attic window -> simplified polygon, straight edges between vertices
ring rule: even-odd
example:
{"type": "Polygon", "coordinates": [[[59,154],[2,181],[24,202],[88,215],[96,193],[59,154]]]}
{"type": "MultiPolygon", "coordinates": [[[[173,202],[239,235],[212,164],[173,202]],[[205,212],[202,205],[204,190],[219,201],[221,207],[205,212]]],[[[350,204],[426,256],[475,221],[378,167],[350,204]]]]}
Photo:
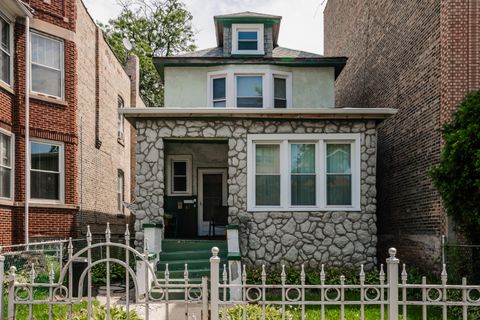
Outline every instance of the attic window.
{"type": "Polygon", "coordinates": [[[232,54],[247,54],[264,55],[264,46],[263,42],[264,32],[264,28],[263,24],[232,24],[232,54]]]}

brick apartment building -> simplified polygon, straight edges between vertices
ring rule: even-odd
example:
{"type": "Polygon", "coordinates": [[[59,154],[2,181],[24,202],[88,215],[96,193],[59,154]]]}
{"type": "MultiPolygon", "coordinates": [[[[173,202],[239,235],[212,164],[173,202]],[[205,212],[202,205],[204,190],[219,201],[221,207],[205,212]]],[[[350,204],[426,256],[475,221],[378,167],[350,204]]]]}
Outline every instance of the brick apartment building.
{"type": "Polygon", "coordinates": [[[80,235],[87,224],[100,225],[103,231],[107,220],[113,225],[113,232],[124,232],[124,226],[129,220],[129,212],[123,208],[122,201],[130,202],[132,173],[131,166],[133,131],[118,113],[116,108],[144,106],[138,96],[138,58],[130,57],[125,71],[115,56],[80,0],[1,0],[0,5],[0,175],[0,245],[25,242],[25,211],[29,211],[29,237],[31,241],[60,238],[80,235]],[[30,146],[29,156],[26,162],[26,144],[30,146]],[[26,109],[29,108],[29,122],[26,121],[26,109]],[[25,166],[30,166],[29,175],[25,173],[25,166]],[[30,47],[30,58],[25,54],[30,47]]]}
{"type": "Polygon", "coordinates": [[[441,235],[446,234],[450,240],[455,240],[455,233],[442,207],[440,198],[428,174],[429,169],[439,162],[442,144],[441,129],[466,93],[480,88],[480,0],[466,0],[392,1],[388,0],[329,0],[324,12],[325,26],[325,55],[343,55],[349,58],[348,63],[336,82],[337,107],[383,107],[396,108],[400,111],[381,125],[378,135],[378,158],[383,159],[378,165],[377,181],[379,252],[383,254],[390,245],[398,248],[406,261],[417,263],[432,263],[439,257],[441,250],[441,235]]]}

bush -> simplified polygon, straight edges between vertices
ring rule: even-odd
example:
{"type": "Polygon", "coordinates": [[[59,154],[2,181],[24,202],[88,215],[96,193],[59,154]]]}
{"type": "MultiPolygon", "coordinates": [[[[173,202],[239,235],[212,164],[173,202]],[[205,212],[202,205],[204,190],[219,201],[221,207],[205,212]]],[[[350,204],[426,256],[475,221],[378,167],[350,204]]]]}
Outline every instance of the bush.
{"type": "MultiPolygon", "coordinates": [[[[261,305],[246,305],[247,314],[246,318],[250,320],[258,320],[262,319],[262,314],[263,310],[261,305]]],[[[229,320],[243,320],[243,313],[244,309],[242,305],[238,305],[227,309],[226,314],[226,318],[229,320]]],[[[267,305],[265,313],[265,319],[272,320],[282,320],[282,313],[280,308],[272,305],[267,305]]],[[[290,311],[286,310],[285,319],[293,319],[293,315],[290,311]]],[[[221,310],[219,319],[223,319],[223,310],[221,310]]]]}
{"type": "Polygon", "coordinates": [[[446,124],[443,129],[443,138],[445,142],[439,165],[433,168],[430,173],[434,183],[442,198],[447,213],[465,232],[469,240],[477,244],[480,240],[480,119],[480,90],[466,95],[455,113],[451,122],[446,124]]]}

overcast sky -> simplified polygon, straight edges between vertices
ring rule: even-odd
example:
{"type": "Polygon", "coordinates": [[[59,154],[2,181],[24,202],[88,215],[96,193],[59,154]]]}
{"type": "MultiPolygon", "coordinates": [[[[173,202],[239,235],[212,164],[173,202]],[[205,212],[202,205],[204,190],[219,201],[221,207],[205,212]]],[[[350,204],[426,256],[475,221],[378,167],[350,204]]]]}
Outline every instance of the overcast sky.
{"type": "MultiPolygon", "coordinates": [[[[327,1],[321,0],[184,0],[188,9],[193,14],[193,24],[196,35],[196,44],[199,49],[210,48],[216,45],[213,17],[215,15],[246,11],[252,11],[283,16],[279,38],[279,45],[289,48],[323,54],[323,10],[327,1]]],[[[115,0],[83,0],[93,18],[104,23],[118,15],[120,8],[115,0]]]]}

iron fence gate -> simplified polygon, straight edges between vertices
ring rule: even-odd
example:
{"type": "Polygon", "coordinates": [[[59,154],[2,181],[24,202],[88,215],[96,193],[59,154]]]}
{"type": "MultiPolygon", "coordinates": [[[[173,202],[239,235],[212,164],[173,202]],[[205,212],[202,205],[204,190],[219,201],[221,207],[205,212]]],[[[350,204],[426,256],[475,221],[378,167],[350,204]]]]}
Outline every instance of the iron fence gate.
{"type": "MultiPolygon", "coordinates": [[[[130,236],[127,224],[124,238],[125,243],[112,243],[110,229],[107,223],[107,228],[105,232],[105,242],[92,244],[92,236],[88,227],[86,238],[86,246],[74,253],[71,238],[68,244],[68,259],[56,276],[52,267],[48,275],[48,281],[39,281],[33,263],[27,279],[20,279],[15,266],[11,267],[8,273],[7,320],[16,320],[20,310],[25,319],[39,319],[33,315],[36,307],[40,305],[47,306],[48,310],[42,310],[42,317],[53,319],[60,311],[70,320],[76,315],[74,311],[75,306],[79,306],[79,314],[84,315],[86,319],[95,319],[94,315],[101,313],[104,319],[115,319],[113,315],[121,313],[125,319],[151,318],[152,310],[157,313],[153,318],[161,317],[168,320],[171,316],[170,307],[180,305],[182,317],[178,318],[204,320],[208,319],[208,285],[206,276],[200,283],[191,283],[187,265],[182,279],[170,279],[168,267],[162,280],[158,279],[147,248],[141,253],[130,246],[130,236]],[[92,291],[92,269],[101,264],[105,264],[105,304],[99,308],[92,291]],[[113,265],[120,265],[124,270],[124,292],[117,301],[113,301],[111,277],[113,265]],[[74,265],[82,257],[86,262],[85,268],[74,278],[74,265]],[[132,260],[144,266],[143,279],[139,278],[132,266],[132,260]],[[99,249],[105,251],[105,257],[93,259],[92,251],[99,249]],[[112,248],[123,250],[123,257],[111,257],[112,248]],[[145,285],[142,289],[140,281],[145,285]],[[160,306],[159,310],[154,308],[160,306]]],[[[0,278],[3,291],[4,269],[4,257],[0,255],[0,278]]],[[[2,290],[1,295],[1,320],[5,319],[2,290]]]]}

